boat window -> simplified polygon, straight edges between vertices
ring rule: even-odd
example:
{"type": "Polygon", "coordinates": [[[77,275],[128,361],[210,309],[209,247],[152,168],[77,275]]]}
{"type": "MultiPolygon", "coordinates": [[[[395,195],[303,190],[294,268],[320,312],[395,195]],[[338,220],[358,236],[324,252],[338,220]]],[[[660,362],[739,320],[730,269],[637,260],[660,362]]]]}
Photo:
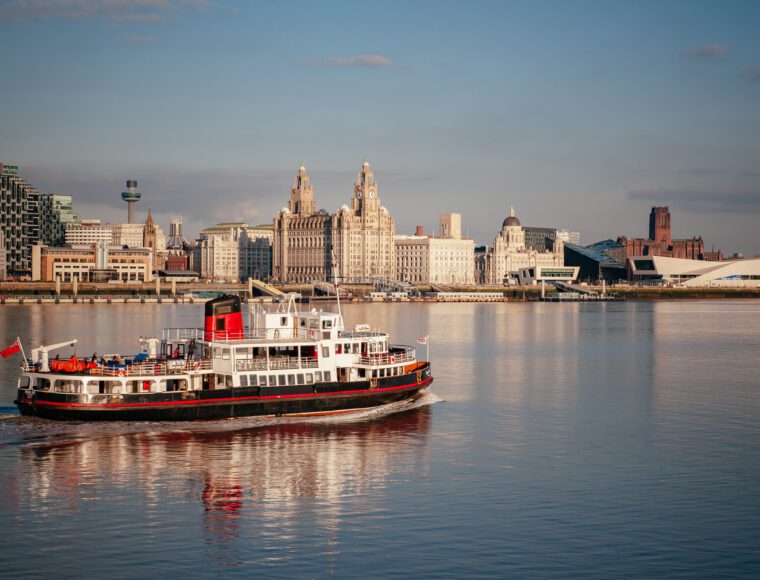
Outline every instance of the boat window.
{"type": "Polygon", "coordinates": [[[269,386],[276,386],[276,376],[274,375],[270,375],[269,378],[269,386]]]}
{"type": "MultiPolygon", "coordinates": [[[[63,380],[55,380],[53,387],[53,391],[57,392],[66,393],[75,393],[80,391],[81,389],[82,382],[77,380],[70,380],[67,379],[63,380]]],[[[102,381],[108,385],[115,384],[120,384],[116,381],[102,381]]],[[[106,392],[111,392],[109,391],[103,391],[106,392]]]]}
{"type": "Polygon", "coordinates": [[[213,358],[217,359],[221,358],[221,348],[218,347],[214,347],[213,350],[213,358]]]}
{"type": "Polygon", "coordinates": [[[323,378],[325,382],[328,382],[332,380],[331,377],[331,371],[324,371],[323,374],[323,378]]]}
{"type": "Polygon", "coordinates": [[[285,386],[286,384],[286,376],[284,375],[279,375],[278,378],[278,386],[285,386]]]}
{"type": "Polygon", "coordinates": [[[226,348],[222,349],[222,359],[225,360],[229,360],[230,358],[230,350],[229,348],[226,348]]]}
{"type": "Polygon", "coordinates": [[[297,384],[304,384],[304,375],[301,373],[300,372],[297,376],[297,384]]]}
{"type": "Polygon", "coordinates": [[[315,381],[317,382],[321,382],[322,380],[322,375],[321,371],[316,371],[315,374],[315,381]]]}
{"type": "Polygon", "coordinates": [[[286,327],[288,322],[288,321],[287,317],[281,317],[280,320],[280,326],[282,327],[286,327]]]}
{"type": "Polygon", "coordinates": [[[336,344],[335,346],[335,350],[336,354],[341,354],[342,352],[342,345],[340,344],[336,344]]]}
{"type": "Polygon", "coordinates": [[[328,319],[322,322],[322,328],[325,329],[331,329],[332,327],[332,320],[328,319]]]}
{"type": "MultiPolygon", "coordinates": [[[[45,378],[37,378],[36,383],[36,389],[41,390],[49,390],[50,386],[50,380],[45,378]]],[[[28,388],[31,379],[27,376],[23,376],[21,380],[21,388],[28,388]]]]}
{"type": "Polygon", "coordinates": [[[322,356],[325,358],[329,358],[330,352],[330,351],[329,347],[325,346],[323,346],[322,349],[322,356]]]}
{"type": "Polygon", "coordinates": [[[251,374],[253,375],[249,375],[249,386],[257,386],[258,384],[258,375],[251,374]]]}
{"type": "Polygon", "coordinates": [[[243,347],[238,347],[235,351],[236,359],[250,359],[251,357],[251,351],[249,348],[243,347]]]}
{"type": "Polygon", "coordinates": [[[359,352],[359,343],[354,343],[353,346],[353,352],[354,354],[358,354],[359,352]]]}
{"type": "Polygon", "coordinates": [[[306,319],[301,318],[299,322],[301,327],[305,327],[306,325],[306,319]]]}
{"type": "Polygon", "coordinates": [[[240,385],[241,387],[245,387],[248,386],[248,379],[247,375],[241,375],[240,378],[240,385]]]}
{"type": "Polygon", "coordinates": [[[365,378],[366,374],[366,370],[363,368],[359,368],[358,371],[358,376],[361,378],[365,378]]]}
{"type": "Polygon", "coordinates": [[[314,329],[319,329],[318,320],[314,319],[310,319],[309,322],[309,328],[314,329]]]}
{"type": "Polygon", "coordinates": [[[378,375],[382,378],[383,377],[385,377],[385,369],[380,369],[379,372],[380,374],[378,375]]]}
{"type": "Polygon", "coordinates": [[[308,384],[313,384],[314,380],[314,376],[313,373],[306,373],[305,376],[305,383],[308,384]]]}
{"type": "Polygon", "coordinates": [[[290,385],[291,386],[296,384],[295,379],[296,378],[294,374],[289,374],[288,377],[288,385],[290,385]]]}

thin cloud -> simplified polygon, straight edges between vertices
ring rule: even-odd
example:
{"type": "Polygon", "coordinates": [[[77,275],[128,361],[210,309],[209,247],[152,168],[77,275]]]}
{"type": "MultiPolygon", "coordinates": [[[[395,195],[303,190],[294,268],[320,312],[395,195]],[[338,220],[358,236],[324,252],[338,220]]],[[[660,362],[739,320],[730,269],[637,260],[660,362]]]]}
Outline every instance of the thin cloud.
{"type": "Polygon", "coordinates": [[[705,60],[722,58],[728,52],[728,45],[721,43],[714,43],[708,45],[692,47],[684,50],[680,53],[681,58],[693,60],[705,60]]]}
{"type": "Polygon", "coordinates": [[[658,203],[677,205],[685,210],[704,213],[708,212],[725,213],[760,213],[760,190],[739,192],[731,191],[720,192],[716,191],[699,191],[654,189],[652,190],[632,191],[627,194],[628,199],[658,203]]]}
{"type": "Polygon", "coordinates": [[[207,8],[207,0],[12,0],[0,7],[0,22],[18,22],[42,20],[83,21],[100,19],[118,22],[162,22],[169,16],[187,9],[200,10],[207,8]]]}
{"type": "Polygon", "coordinates": [[[353,67],[358,68],[385,68],[394,66],[395,63],[389,58],[385,56],[377,54],[364,54],[360,55],[347,57],[333,57],[326,60],[303,60],[301,63],[308,66],[353,67]]]}
{"type": "Polygon", "coordinates": [[[760,81],[760,67],[751,67],[743,70],[739,72],[739,77],[752,81],[760,81]]]}

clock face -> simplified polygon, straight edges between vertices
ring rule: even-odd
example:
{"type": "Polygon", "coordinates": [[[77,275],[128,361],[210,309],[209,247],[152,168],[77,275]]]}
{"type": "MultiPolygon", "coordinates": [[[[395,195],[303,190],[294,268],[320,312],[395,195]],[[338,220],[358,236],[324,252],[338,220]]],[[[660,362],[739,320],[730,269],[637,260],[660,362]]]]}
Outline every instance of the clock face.
{"type": "Polygon", "coordinates": [[[374,199],[375,197],[375,192],[374,190],[370,190],[368,195],[370,199],[374,199]]]}
{"type": "Polygon", "coordinates": [[[358,191],[356,194],[357,199],[362,199],[363,195],[361,191],[358,191]]]}

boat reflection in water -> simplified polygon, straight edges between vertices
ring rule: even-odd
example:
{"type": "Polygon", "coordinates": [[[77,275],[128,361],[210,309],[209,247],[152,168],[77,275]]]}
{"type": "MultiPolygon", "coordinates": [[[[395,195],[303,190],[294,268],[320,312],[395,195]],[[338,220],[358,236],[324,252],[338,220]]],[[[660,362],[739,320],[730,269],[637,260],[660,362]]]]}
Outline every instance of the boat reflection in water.
{"type": "MultiPolygon", "coordinates": [[[[106,522],[118,522],[119,539],[105,534],[97,538],[100,543],[118,542],[134,533],[144,541],[154,539],[172,562],[177,560],[176,552],[206,550],[205,556],[225,566],[287,560],[292,553],[294,538],[307,535],[322,543],[323,567],[315,572],[329,570],[342,520],[348,525],[359,514],[383,510],[384,489],[397,483],[421,478],[427,470],[431,411],[428,405],[363,421],[341,422],[322,420],[237,427],[237,422],[213,426],[193,424],[192,429],[129,433],[101,429],[85,424],[38,439],[27,440],[20,445],[20,470],[27,484],[19,490],[17,512],[44,527],[52,518],[97,517],[106,522]]],[[[64,549],[77,550],[86,539],[87,533],[60,538],[64,549]]]]}

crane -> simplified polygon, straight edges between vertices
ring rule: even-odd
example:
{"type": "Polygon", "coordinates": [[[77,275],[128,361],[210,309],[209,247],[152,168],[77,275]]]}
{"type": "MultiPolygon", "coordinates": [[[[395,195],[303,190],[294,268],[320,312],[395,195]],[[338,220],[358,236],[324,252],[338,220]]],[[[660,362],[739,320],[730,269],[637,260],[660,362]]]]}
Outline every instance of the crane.
{"type": "Polygon", "coordinates": [[[49,351],[54,350],[68,346],[74,346],[77,342],[77,338],[69,341],[48,345],[44,345],[32,350],[32,361],[41,363],[40,372],[50,372],[48,355],[49,351]]]}

